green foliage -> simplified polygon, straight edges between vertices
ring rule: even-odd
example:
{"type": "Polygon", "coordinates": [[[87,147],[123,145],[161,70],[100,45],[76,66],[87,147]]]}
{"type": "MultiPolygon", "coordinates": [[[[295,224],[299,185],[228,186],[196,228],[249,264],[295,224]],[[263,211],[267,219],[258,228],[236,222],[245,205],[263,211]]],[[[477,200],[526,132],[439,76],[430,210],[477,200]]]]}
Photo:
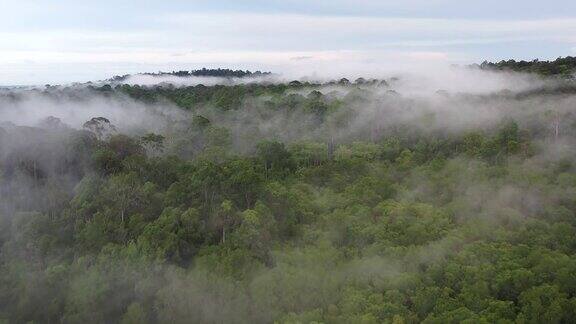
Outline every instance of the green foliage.
{"type": "Polygon", "coordinates": [[[205,241],[206,226],[200,218],[199,214],[195,209],[190,209],[184,212],[173,208],[167,208],[162,213],[159,218],[145,226],[141,234],[138,238],[138,247],[144,255],[160,260],[166,260],[178,263],[183,263],[190,259],[194,256],[205,241]]]}
{"type": "Polygon", "coordinates": [[[576,69],[576,57],[566,56],[568,57],[560,57],[553,61],[539,61],[541,60],[526,61],[504,60],[497,63],[493,63],[485,61],[479,66],[483,69],[496,70],[510,70],[520,72],[526,72],[544,75],[545,76],[559,76],[572,78],[572,75],[576,69]]]}
{"type": "Polygon", "coordinates": [[[282,178],[286,176],[294,170],[295,164],[289,151],[286,149],[284,144],[276,141],[265,141],[257,144],[257,152],[256,154],[258,159],[262,164],[264,168],[266,178],[282,178]]]}
{"type": "MultiPolygon", "coordinates": [[[[93,90],[112,96],[121,93],[148,103],[170,100],[193,116],[171,123],[162,135],[146,132],[133,136],[117,134],[96,137],[79,130],[56,135],[67,138],[65,151],[50,152],[42,162],[31,148],[2,159],[0,183],[0,322],[190,323],[571,323],[576,317],[576,166],[570,144],[575,134],[564,128],[564,138],[558,139],[549,130],[550,116],[535,114],[526,119],[505,117],[488,125],[444,130],[434,113],[412,114],[409,100],[387,93],[372,102],[377,81],[359,79],[353,84],[344,78],[338,83],[350,92],[340,96],[306,82],[294,81],[287,84],[250,84],[233,86],[145,87],[123,85],[93,90]],[[381,115],[376,104],[389,108],[390,115],[381,115]],[[413,127],[413,118],[424,128],[413,127]]],[[[475,103],[496,99],[474,96],[475,103]]],[[[182,70],[174,75],[194,75],[182,70]]]]}

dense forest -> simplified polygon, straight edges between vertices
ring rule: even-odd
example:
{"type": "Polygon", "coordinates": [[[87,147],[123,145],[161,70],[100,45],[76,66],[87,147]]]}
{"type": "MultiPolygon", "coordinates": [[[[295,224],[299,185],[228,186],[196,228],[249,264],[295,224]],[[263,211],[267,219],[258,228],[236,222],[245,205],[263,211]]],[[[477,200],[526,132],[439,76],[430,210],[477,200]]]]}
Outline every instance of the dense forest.
{"type": "Polygon", "coordinates": [[[495,63],[484,61],[479,67],[483,69],[491,70],[510,71],[529,73],[532,73],[547,76],[557,76],[569,78],[574,78],[574,73],[576,73],[576,57],[566,56],[568,57],[560,57],[553,61],[542,61],[537,59],[530,61],[520,60],[522,61],[510,60],[505,60],[495,63]]]}
{"type": "Polygon", "coordinates": [[[354,81],[267,83],[203,86],[109,84],[0,91],[0,208],[0,323],[547,323],[573,323],[576,318],[576,86],[570,81],[541,86],[474,93],[444,91],[441,86],[429,93],[411,93],[398,78],[377,80],[360,78],[354,81]]]}

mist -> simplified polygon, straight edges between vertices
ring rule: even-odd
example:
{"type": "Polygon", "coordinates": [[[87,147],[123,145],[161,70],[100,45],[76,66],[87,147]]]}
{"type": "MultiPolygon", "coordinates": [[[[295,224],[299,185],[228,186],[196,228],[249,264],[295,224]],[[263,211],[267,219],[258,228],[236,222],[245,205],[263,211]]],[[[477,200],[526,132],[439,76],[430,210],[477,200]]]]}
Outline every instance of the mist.
{"type": "Polygon", "coordinates": [[[0,287],[0,319],[10,322],[217,323],[326,322],[437,322],[535,318],[530,297],[548,286],[558,303],[558,318],[569,321],[576,290],[569,273],[574,269],[574,224],[576,92],[573,81],[508,71],[502,72],[465,67],[451,67],[364,77],[328,76],[229,78],[134,75],[122,81],[31,89],[3,89],[0,96],[0,287]],[[558,263],[557,269],[546,268],[549,259],[558,263]],[[521,274],[526,281],[508,284],[521,274]]]}
{"type": "Polygon", "coordinates": [[[123,84],[147,86],[161,85],[164,84],[178,87],[202,85],[208,86],[221,85],[229,86],[241,84],[258,83],[280,83],[286,81],[278,75],[269,75],[254,77],[216,77],[208,76],[204,77],[198,76],[186,76],[186,77],[171,75],[157,75],[138,74],[134,75],[129,75],[126,80],[122,81],[123,84]]]}
{"type": "Polygon", "coordinates": [[[177,120],[185,118],[186,112],[177,109],[175,105],[169,102],[153,105],[149,105],[137,102],[127,97],[119,96],[110,97],[103,93],[77,86],[77,88],[62,90],[58,88],[41,91],[37,90],[18,90],[8,95],[0,96],[0,121],[12,123],[21,126],[37,126],[46,118],[51,116],[59,119],[63,124],[76,129],[81,129],[84,123],[94,117],[105,116],[109,119],[123,131],[128,133],[139,130],[156,131],[177,120]]]}

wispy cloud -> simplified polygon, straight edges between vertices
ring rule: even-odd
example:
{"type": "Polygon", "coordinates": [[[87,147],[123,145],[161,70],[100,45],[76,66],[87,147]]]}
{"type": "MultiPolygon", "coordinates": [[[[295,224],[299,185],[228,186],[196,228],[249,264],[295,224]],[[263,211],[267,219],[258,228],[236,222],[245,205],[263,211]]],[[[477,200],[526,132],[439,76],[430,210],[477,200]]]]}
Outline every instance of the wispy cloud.
{"type": "MultiPolygon", "coordinates": [[[[291,70],[296,65],[320,62],[340,62],[381,65],[392,59],[406,62],[421,61],[460,62],[514,56],[510,44],[530,44],[531,52],[521,51],[522,57],[531,58],[535,55],[559,56],[568,54],[576,44],[576,18],[500,19],[491,18],[477,19],[464,19],[372,16],[368,15],[304,14],[276,12],[246,13],[241,11],[197,12],[184,10],[176,13],[167,11],[130,18],[147,24],[145,28],[129,28],[105,29],[68,26],[48,27],[42,30],[6,29],[0,33],[0,71],[27,71],[26,61],[46,66],[53,65],[55,69],[62,69],[56,64],[100,64],[115,65],[122,74],[122,66],[134,65],[154,67],[164,66],[173,67],[199,65],[251,66],[258,69],[291,70]],[[491,50],[498,47],[506,47],[507,53],[491,50]]],[[[10,75],[0,72],[0,83],[9,83],[16,73],[10,75]]],[[[376,2],[364,0],[361,5],[379,7],[376,2]]],[[[345,6],[348,1],[338,0],[339,5],[345,6]]]]}
{"type": "Polygon", "coordinates": [[[0,32],[0,49],[7,51],[40,51],[108,53],[135,51],[159,52],[164,50],[177,51],[287,51],[356,50],[376,49],[384,47],[442,47],[458,45],[504,43],[512,41],[552,41],[573,44],[576,31],[576,18],[510,21],[502,20],[480,20],[358,17],[290,15],[282,14],[184,14],[162,15],[154,19],[161,25],[157,29],[138,32],[112,31],[45,30],[40,32],[0,32]]]}

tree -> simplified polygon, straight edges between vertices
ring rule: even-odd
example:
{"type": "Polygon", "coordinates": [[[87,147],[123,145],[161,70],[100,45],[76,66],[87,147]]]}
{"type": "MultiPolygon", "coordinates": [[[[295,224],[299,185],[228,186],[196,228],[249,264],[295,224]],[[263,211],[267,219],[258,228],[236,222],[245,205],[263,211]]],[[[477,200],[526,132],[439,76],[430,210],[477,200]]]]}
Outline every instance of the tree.
{"type": "Polygon", "coordinates": [[[205,240],[205,235],[206,231],[205,224],[200,217],[198,211],[192,208],[183,212],[176,208],[166,208],[158,219],[148,224],[144,229],[142,234],[138,239],[138,247],[144,254],[154,259],[163,260],[167,260],[181,264],[185,266],[197,252],[205,240]]]}
{"type": "Polygon", "coordinates": [[[230,200],[226,200],[222,202],[222,203],[217,213],[215,222],[217,227],[221,228],[221,240],[222,244],[226,243],[226,232],[240,223],[232,204],[230,200]]]}
{"type": "Polygon", "coordinates": [[[120,214],[121,223],[124,223],[126,211],[127,213],[131,207],[135,207],[141,202],[142,194],[142,185],[140,180],[135,173],[130,173],[126,174],[119,174],[112,177],[105,187],[105,194],[116,209],[120,214]]]}
{"type": "Polygon", "coordinates": [[[149,133],[143,136],[142,136],[140,140],[143,146],[149,151],[161,153],[164,148],[164,142],[165,138],[164,136],[152,133],[149,133]]]}
{"type": "Polygon", "coordinates": [[[265,206],[258,204],[255,209],[248,209],[241,213],[241,224],[235,232],[232,242],[236,247],[248,249],[254,256],[265,264],[271,266],[273,261],[270,252],[270,243],[272,239],[271,231],[274,225],[274,220],[269,213],[265,206]]]}
{"type": "Polygon", "coordinates": [[[560,292],[556,286],[548,285],[542,285],[523,292],[520,297],[520,304],[522,308],[522,312],[519,316],[520,319],[524,319],[529,323],[560,323],[569,319],[564,317],[566,308],[571,306],[566,295],[560,292]]]}
{"type": "Polygon", "coordinates": [[[259,171],[254,163],[247,159],[235,159],[228,162],[224,165],[224,172],[227,174],[224,181],[225,187],[229,189],[231,195],[234,197],[237,204],[243,206],[247,209],[252,208],[256,198],[256,196],[260,189],[260,186],[263,180],[259,171]]]}
{"type": "Polygon", "coordinates": [[[108,136],[115,133],[117,130],[115,126],[111,124],[107,118],[101,117],[94,117],[88,121],[83,124],[83,128],[90,132],[94,134],[97,139],[102,140],[108,136]]]}
{"type": "Polygon", "coordinates": [[[257,146],[257,156],[264,168],[266,177],[284,177],[293,170],[295,166],[290,152],[286,150],[284,144],[276,141],[262,141],[257,146]]]}
{"type": "Polygon", "coordinates": [[[343,78],[339,80],[338,83],[340,85],[349,85],[350,83],[350,81],[348,79],[344,78],[343,78]]]}
{"type": "Polygon", "coordinates": [[[545,112],[546,117],[550,120],[550,125],[552,129],[555,141],[556,140],[557,140],[560,134],[560,130],[561,118],[560,113],[556,111],[549,110],[545,112]]]}

